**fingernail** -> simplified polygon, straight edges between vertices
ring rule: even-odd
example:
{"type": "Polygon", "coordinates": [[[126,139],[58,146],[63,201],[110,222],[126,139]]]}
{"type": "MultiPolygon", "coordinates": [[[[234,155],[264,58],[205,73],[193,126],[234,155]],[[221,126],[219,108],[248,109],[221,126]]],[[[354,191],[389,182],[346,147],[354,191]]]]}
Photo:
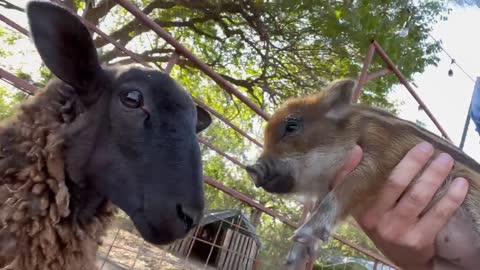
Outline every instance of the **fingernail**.
{"type": "Polygon", "coordinates": [[[419,144],[419,149],[423,152],[428,153],[432,151],[433,150],[433,146],[429,143],[427,142],[423,142],[419,144]]]}
{"type": "Polygon", "coordinates": [[[456,192],[462,192],[466,188],[468,183],[466,179],[464,178],[456,178],[452,184],[452,190],[456,192]]]}
{"type": "Polygon", "coordinates": [[[438,161],[442,164],[448,165],[446,164],[448,164],[453,160],[451,156],[445,153],[441,153],[438,157],[438,161]]]}

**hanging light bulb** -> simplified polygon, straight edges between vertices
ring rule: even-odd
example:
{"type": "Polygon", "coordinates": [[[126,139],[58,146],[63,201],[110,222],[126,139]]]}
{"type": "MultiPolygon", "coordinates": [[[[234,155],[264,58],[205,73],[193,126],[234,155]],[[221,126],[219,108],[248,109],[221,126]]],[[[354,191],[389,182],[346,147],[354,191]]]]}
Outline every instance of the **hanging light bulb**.
{"type": "Polygon", "coordinates": [[[404,27],[395,33],[399,36],[402,37],[402,38],[407,36],[409,32],[409,27],[407,23],[409,22],[407,22],[404,26],[404,27]]]}
{"type": "Polygon", "coordinates": [[[397,30],[396,33],[398,36],[402,37],[402,38],[407,36],[409,32],[411,24],[412,24],[412,18],[410,9],[407,9],[407,12],[410,14],[409,17],[400,30],[397,30]]]}
{"type": "Polygon", "coordinates": [[[451,78],[453,75],[452,65],[456,62],[455,61],[454,59],[451,59],[450,70],[449,68],[448,74],[451,78]]]}

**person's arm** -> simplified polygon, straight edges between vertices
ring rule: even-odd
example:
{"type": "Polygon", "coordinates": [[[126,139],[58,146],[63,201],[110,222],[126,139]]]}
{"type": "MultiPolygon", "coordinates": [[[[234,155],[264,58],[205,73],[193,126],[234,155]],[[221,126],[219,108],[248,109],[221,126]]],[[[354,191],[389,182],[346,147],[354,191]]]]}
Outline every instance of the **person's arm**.
{"type": "MultiPolygon", "coordinates": [[[[360,216],[354,217],[358,223],[380,251],[395,264],[403,269],[432,270],[432,260],[434,253],[434,242],[437,234],[463,202],[468,189],[468,182],[462,178],[457,178],[450,186],[447,193],[423,216],[419,219],[419,215],[430,201],[434,194],[444,181],[453,166],[453,159],[448,155],[442,154],[431,163],[420,176],[417,182],[400,198],[407,186],[426,164],[433,154],[433,150],[430,144],[422,143],[411,149],[391,173],[379,195],[377,202],[370,206],[368,210],[360,216]]],[[[338,181],[355,168],[361,160],[362,154],[361,148],[357,145],[339,175],[338,181]]]]}

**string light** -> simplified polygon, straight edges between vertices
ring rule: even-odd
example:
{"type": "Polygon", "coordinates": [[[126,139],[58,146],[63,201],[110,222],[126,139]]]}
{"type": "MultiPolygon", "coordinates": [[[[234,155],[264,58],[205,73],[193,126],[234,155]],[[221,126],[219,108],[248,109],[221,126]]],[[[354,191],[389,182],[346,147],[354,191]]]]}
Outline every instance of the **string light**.
{"type": "MultiPolygon", "coordinates": [[[[472,76],[469,75],[455,60],[445,49],[435,37],[429,32],[428,31],[428,35],[437,43],[438,43],[441,49],[451,60],[450,67],[448,71],[448,76],[452,77],[454,73],[452,67],[454,64],[468,77],[469,77],[472,82],[476,82],[475,81],[472,76]]],[[[406,37],[408,34],[411,27],[413,23],[413,14],[411,9],[407,7],[407,12],[409,15],[408,19],[406,21],[402,27],[402,28],[396,31],[396,34],[401,37],[406,37]]]]}
{"type": "Polygon", "coordinates": [[[451,78],[453,75],[452,65],[455,63],[455,60],[453,59],[451,59],[450,68],[448,72],[448,74],[451,78]]]}
{"type": "Polygon", "coordinates": [[[452,65],[454,65],[458,67],[472,82],[475,82],[475,79],[466,72],[458,63],[445,49],[435,37],[430,33],[427,34],[433,39],[433,40],[439,44],[440,48],[451,60],[450,69],[448,73],[450,77],[451,76],[453,75],[453,70],[451,69],[452,65]],[[452,71],[452,75],[450,75],[450,71],[452,71]]]}
{"type": "MultiPolygon", "coordinates": [[[[474,83],[477,81],[465,71],[456,61],[446,50],[434,36],[429,32],[426,33],[438,44],[440,48],[451,60],[450,65],[448,72],[448,76],[452,77],[454,74],[452,66],[455,65],[474,83]]],[[[470,122],[470,117],[472,101],[470,103],[465,122],[464,128],[459,146],[460,149],[463,150],[470,122]]],[[[412,16],[411,11],[412,10],[408,9],[409,17],[402,28],[395,33],[401,37],[407,37],[410,27],[412,23],[412,16]]],[[[423,109],[419,105],[418,110],[420,111],[423,109]]],[[[480,6],[480,1],[476,1],[478,6],[480,6]]]]}
{"type": "Polygon", "coordinates": [[[412,24],[412,14],[410,9],[407,9],[408,14],[409,12],[409,17],[405,23],[400,30],[396,31],[396,34],[402,38],[407,36],[409,32],[411,24],[412,24]]]}

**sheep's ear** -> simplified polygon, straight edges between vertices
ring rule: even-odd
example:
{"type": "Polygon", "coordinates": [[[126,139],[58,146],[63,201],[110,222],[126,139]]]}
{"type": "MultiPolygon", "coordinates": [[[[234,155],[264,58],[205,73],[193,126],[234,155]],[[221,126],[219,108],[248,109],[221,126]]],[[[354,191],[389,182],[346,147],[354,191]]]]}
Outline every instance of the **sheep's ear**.
{"type": "Polygon", "coordinates": [[[212,119],[210,115],[207,111],[202,108],[196,105],[197,115],[196,132],[198,133],[202,131],[208,127],[212,123],[212,119]]]}
{"type": "Polygon", "coordinates": [[[338,119],[342,118],[344,112],[346,111],[345,108],[352,103],[352,100],[356,83],[353,79],[341,79],[331,82],[327,87],[326,92],[322,100],[321,104],[327,108],[327,117],[334,119],[338,119]]]}
{"type": "MultiPolygon", "coordinates": [[[[26,6],[26,13],[29,21],[29,25],[31,32],[31,37],[42,59],[45,64],[55,76],[74,87],[79,91],[87,91],[93,83],[100,68],[95,46],[88,30],[77,17],[64,8],[52,3],[43,1],[31,1],[26,6]]],[[[88,93],[78,93],[85,96],[88,93]]]]}

